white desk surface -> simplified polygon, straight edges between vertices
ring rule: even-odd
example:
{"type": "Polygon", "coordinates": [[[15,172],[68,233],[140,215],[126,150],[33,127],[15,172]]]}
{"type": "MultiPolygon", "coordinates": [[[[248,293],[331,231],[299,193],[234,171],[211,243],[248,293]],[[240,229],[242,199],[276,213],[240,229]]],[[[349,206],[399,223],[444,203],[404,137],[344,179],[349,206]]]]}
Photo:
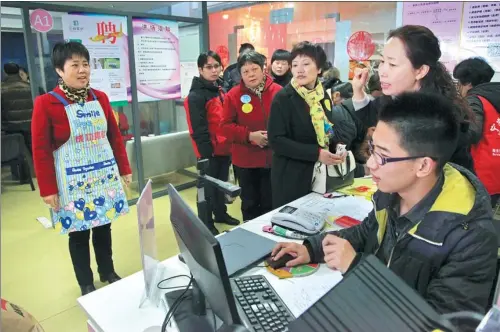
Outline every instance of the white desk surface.
{"type": "MultiPolygon", "coordinates": [[[[144,279],[142,270],[119,281],[102,288],[78,299],[80,305],[87,314],[89,321],[97,332],[143,332],[149,328],[149,331],[159,331],[166,314],[165,310],[161,305],[157,308],[153,306],[139,307],[144,291],[144,279]]],[[[266,271],[264,267],[257,267],[247,271],[242,275],[252,275],[259,274],[264,275],[294,315],[298,317],[342,279],[340,272],[334,271],[322,264],[318,272],[303,278],[284,279],[282,280],[266,271]]],[[[250,231],[277,241],[293,241],[262,232],[262,227],[270,224],[271,216],[276,210],[239,226],[250,231]]],[[[189,274],[187,267],[174,256],[160,263],[164,266],[164,274],[162,279],[182,274],[189,274]]],[[[188,285],[188,278],[177,278],[162,284],[163,287],[188,285]]],[[[290,204],[295,205],[320,195],[310,194],[290,204]]],[[[349,198],[359,200],[360,205],[367,207],[367,201],[361,198],[354,198],[349,198]]],[[[166,331],[176,331],[175,324],[166,331]]],[[[335,205],[340,205],[342,199],[335,200],[335,205]]]]}

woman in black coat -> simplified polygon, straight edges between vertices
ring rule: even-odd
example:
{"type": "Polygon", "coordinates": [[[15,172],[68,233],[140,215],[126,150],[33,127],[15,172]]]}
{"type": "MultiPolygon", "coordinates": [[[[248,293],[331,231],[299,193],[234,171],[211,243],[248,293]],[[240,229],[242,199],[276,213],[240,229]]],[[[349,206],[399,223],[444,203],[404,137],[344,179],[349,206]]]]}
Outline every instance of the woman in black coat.
{"type": "Polygon", "coordinates": [[[293,48],[291,57],[293,80],[276,95],[271,106],[271,112],[268,125],[268,141],[273,153],[271,176],[273,208],[279,207],[303,196],[311,192],[314,165],[318,160],[327,165],[340,164],[345,160],[345,156],[336,156],[335,151],[338,143],[346,144],[348,150],[351,141],[356,137],[356,128],[350,116],[340,107],[334,107],[330,97],[325,93],[319,78],[326,63],[326,55],[321,46],[302,41],[293,48]]]}

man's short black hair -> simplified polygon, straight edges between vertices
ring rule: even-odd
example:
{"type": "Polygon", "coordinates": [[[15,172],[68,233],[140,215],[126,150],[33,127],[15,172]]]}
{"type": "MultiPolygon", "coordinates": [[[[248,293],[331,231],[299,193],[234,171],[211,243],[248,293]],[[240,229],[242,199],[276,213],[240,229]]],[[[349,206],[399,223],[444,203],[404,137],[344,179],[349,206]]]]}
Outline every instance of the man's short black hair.
{"type": "Polygon", "coordinates": [[[19,74],[19,70],[20,66],[15,63],[11,62],[4,64],[4,70],[7,75],[17,75],[19,74]]]}
{"type": "Polygon", "coordinates": [[[410,93],[404,93],[389,101],[381,109],[379,115],[379,120],[389,125],[399,134],[400,146],[408,152],[409,156],[424,156],[429,157],[438,162],[437,170],[440,171],[449,160],[456,150],[459,132],[459,123],[456,110],[454,104],[444,96],[433,93],[423,92],[412,92],[410,93]]]}
{"type": "Polygon", "coordinates": [[[480,58],[469,58],[459,63],[454,69],[453,74],[454,78],[458,80],[462,85],[466,85],[470,83],[473,87],[477,85],[490,82],[493,77],[495,72],[491,66],[484,60],[480,58]]]}
{"type": "Polygon", "coordinates": [[[251,50],[255,50],[255,48],[252,44],[248,43],[244,43],[240,45],[239,52],[237,52],[241,55],[243,52],[251,50]]]}
{"type": "Polygon", "coordinates": [[[64,64],[74,56],[74,55],[79,56],[84,58],[88,61],[90,61],[89,51],[84,45],[78,42],[62,42],[56,44],[53,49],[52,56],[52,63],[55,69],[64,70],[64,64]]]}
{"type": "Polygon", "coordinates": [[[351,83],[349,82],[340,82],[332,87],[331,91],[334,92],[339,92],[341,97],[345,99],[349,99],[353,97],[353,88],[351,83]]]}
{"type": "Polygon", "coordinates": [[[367,86],[370,94],[374,92],[375,91],[382,91],[381,86],[379,74],[375,72],[369,79],[367,86]]]}
{"type": "Polygon", "coordinates": [[[290,60],[291,53],[289,51],[282,49],[278,49],[274,51],[274,52],[271,59],[271,64],[275,61],[285,61],[289,62],[290,60]]]}
{"type": "Polygon", "coordinates": [[[263,55],[257,52],[252,50],[252,51],[245,52],[241,55],[239,57],[237,63],[238,70],[241,74],[241,68],[247,63],[253,63],[259,65],[261,69],[263,69],[265,61],[265,59],[263,55]]]}
{"type": "Polygon", "coordinates": [[[308,41],[304,41],[299,43],[294,46],[291,53],[290,62],[292,62],[296,57],[300,55],[309,57],[313,59],[318,69],[321,69],[320,77],[327,67],[327,57],[325,52],[321,46],[317,44],[314,44],[308,41]]]}
{"type": "Polygon", "coordinates": [[[219,63],[219,65],[222,65],[221,59],[219,55],[215,52],[210,50],[206,52],[200,54],[197,60],[198,69],[199,68],[203,68],[208,62],[208,58],[211,57],[219,63]]]}

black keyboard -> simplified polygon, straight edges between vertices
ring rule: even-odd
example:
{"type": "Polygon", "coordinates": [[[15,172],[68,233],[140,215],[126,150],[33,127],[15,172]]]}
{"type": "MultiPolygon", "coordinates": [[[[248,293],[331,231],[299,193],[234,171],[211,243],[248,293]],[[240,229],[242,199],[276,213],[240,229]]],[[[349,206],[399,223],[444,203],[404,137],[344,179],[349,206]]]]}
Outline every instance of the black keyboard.
{"type": "Polygon", "coordinates": [[[249,276],[231,279],[231,284],[233,293],[236,299],[244,313],[251,328],[256,332],[287,332],[289,323],[295,319],[293,315],[276,293],[265,277],[260,274],[255,276],[249,276]]]}

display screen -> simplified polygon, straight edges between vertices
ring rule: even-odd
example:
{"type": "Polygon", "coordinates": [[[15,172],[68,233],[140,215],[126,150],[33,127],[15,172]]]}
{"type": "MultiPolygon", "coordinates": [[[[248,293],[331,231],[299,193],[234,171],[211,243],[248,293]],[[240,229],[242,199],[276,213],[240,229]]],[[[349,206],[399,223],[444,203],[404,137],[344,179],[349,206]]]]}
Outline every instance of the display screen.
{"type": "Polygon", "coordinates": [[[291,214],[297,210],[298,209],[290,206],[286,206],[284,207],[278,212],[282,213],[286,213],[291,214]]]}

